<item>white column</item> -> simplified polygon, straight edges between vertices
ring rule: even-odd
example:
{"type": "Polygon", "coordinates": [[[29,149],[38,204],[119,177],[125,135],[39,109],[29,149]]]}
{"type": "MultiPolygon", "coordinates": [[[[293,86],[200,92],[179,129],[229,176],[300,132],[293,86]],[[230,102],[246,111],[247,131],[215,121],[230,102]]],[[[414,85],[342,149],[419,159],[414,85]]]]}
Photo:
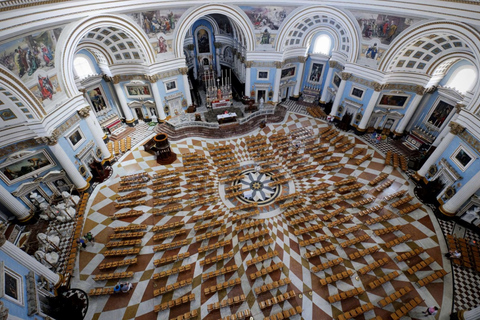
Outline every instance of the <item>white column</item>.
{"type": "Polygon", "coordinates": [[[251,89],[251,67],[253,63],[252,61],[245,61],[245,72],[246,70],[245,79],[245,90],[244,95],[248,97],[250,97],[251,89]]]}
{"type": "Polygon", "coordinates": [[[118,98],[120,105],[125,117],[126,123],[133,123],[135,119],[134,118],[132,112],[130,108],[127,104],[127,101],[125,97],[125,94],[122,89],[121,85],[117,82],[114,81],[114,88],[118,98]]]}
{"type": "Polygon", "coordinates": [[[462,320],[471,320],[480,319],[480,306],[479,306],[475,308],[467,311],[460,311],[459,314],[459,319],[462,320]]]}
{"type": "Polygon", "coordinates": [[[381,91],[381,86],[376,86],[374,90],[375,90],[371,97],[367,106],[364,111],[362,118],[358,126],[358,130],[361,131],[365,131],[376,104],[380,95],[381,91]]]}
{"type": "Polygon", "coordinates": [[[337,117],[337,113],[343,94],[346,85],[346,81],[351,77],[351,73],[348,73],[342,72],[341,76],[342,80],[337,91],[332,107],[330,114],[332,116],[337,117]]]}
{"type": "Polygon", "coordinates": [[[431,165],[435,163],[442,154],[453,140],[455,136],[452,132],[449,132],[444,138],[440,144],[430,156],[419,170],[418,170],[415,175],[417,179],[418,178],[425,177],[426,174],[431,165]]]}
{"type": "Polygon", "coordinates": [[[102,153],[104,160],[111,160],[112,156],[103,140],[104,133],[100,126],[96,120],[95,115],[89,106],[78,111],[80,117],[84,118],[89,128],[92,133],[93,138],[96,144],[100,149],[102,153]]]}
{"type": "Polygon", "coordinates": [[[281,74],[282,69],[281,68],[281,62],[275,62],[277,68],[276,69],[274,84],[273,93],[273,97],[272,102],[274,103],[278,103],[279,99],[281,74]]]}
{"type": "MultiPolygon", "coordinates": [[[[450,130],[448,124],[445,124],[444,127],[433,143],[432,146],[436,146],[435,147],[439,145],[443,138],[450,130]]],[[[464,105],[462,104],[457,104],[456,106],[457,110],[450,120],[450,122],[455,121],[456,121],[459,115],[459,113],[461,109],[464,105]]]]}
{"type": "Polygon", "coordinates": [[[221,74],[221,70],[220,57],[221,49],[221,45],[222,44],[218,43],[219,47],[217,49],[217,43],[215,43],[216,58],[217,66],[216,64],[217,69],[217,73],[220,74],[221,74]]]}
{"type": "Polygon", "coordinates": [[[191,106],[193,104],[192,101],[189,84],[188,77],[187,72],[188,74],[188,68],[186,67],[182,68],[179,68],[179,70],[182,75],[183,80],[184,84],[184,91],[185,97],[187,101],[187,106],[191,106]]]}
{"type": "Polygon", "coordinates": [[[327,102],[326,100],[328,96],[328,87],[331,82],[335,66],[337,65],[337,62],[335,61],[329,61],[329,68],[324,84],[323,82],[322,92],[320,100],[320,103],[324,104],[327,102]]]}
{"type": "Polygon", "coordinates": [[[55,273],[42,264],[33,257],[28,254],[9,241],[5,241],[0,248],[3,252],[23,266],[32,271],[37,275],[42,276],[46,279],[51,283],[58,286],[61,280],[60,275],[55,273]]]}
{"type": "Polygon", "coordinates": [[[297,77],[297,81],[294,88],[293,96],[294,98],[298,98],[299,97],[299,93],[303,80],[304,67],[305,65],[306,57],[302,56],[300,56],[298,57],[300,62],[298,68],[297,77]]]}
{"type": "Polygon", "coordinates": [[[397,135],[402,135],[404,131],[420,103],[423,97],[423,91],[421,94],[417,92],[416,96],[415,96],[407,110],[404,116],[401,120],[394,132],[397,135]]]}
{"type": "Polygon", "coordinates": [[[60,163],[60,164],[80,192],[88,188],[89,184],[85,181],[83,177],[70,159],[67,154],[59,144],[55,142],[55,144],[49,146],[50,149],[60,163]]]}
{"type": "Polygon", "coordinates": [[[166,118],[166,116],[164,110],[163,101],[160,95],[160,93],[158,87],[157,82],[151,82],[152,93],[155,101],[157,111],[159,118],[159,120],[165,120],[166,118]]]}
{"type": "Polygon", "coordinates": [[[460,190],[458,190],[454,196],[448,200],[445,204],[441,206],[440,211],[445,214],[450,216],[454,215],[467,200],[479,190],[480,186],[480,171],[475,176],[470,179],[466,184],[462,186],[460,190]]]}
{"type": "Polygon", "coordinates": [[[24,205],[15,197],[8,191],[2,186],[0,186],[0,202],[21,222],[25,222],[33,216],[28,208],[24,205]]]}

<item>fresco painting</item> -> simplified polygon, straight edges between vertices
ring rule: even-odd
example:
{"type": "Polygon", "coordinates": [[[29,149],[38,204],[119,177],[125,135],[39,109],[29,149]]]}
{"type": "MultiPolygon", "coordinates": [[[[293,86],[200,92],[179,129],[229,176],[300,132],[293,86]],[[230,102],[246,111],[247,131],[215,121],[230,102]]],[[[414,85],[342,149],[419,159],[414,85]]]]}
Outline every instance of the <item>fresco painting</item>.
{"type": "Polygon", "coordinates": [[[272,30],[279,30],[280,26],[287,16],[293,11],[294,7],[268,6],[262,7],[244,6],[239,7],[245,12],[253,24],[256,30],[265,30],[265,28],[272,30]]]}

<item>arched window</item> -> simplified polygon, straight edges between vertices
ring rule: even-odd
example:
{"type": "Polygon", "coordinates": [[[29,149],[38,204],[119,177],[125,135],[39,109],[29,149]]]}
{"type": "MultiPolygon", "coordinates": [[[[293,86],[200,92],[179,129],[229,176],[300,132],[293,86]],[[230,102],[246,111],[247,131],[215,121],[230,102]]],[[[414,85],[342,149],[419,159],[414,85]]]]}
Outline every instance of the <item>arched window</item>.
{"type": "Polygon", "coordinates": [[[92,67],[91,62],[86,58],[82,56],[76,56],[74,60],[74,66],[77,76],[81,79],[85,78],[89,75],[91,75],[96,73],[92,67]]]}
{"type": "Polygon", "coordinates": [[[454,88],[458,91],[462,93],[466,93],[466,92],[471,90],[474,86],[477,81],[478,74],[474,66],[466,65],[467,66],[462,66],[457,69],[453,73],[450,77],[445,86],[448,87],[454,88]]]}
{"type": "Polygon", "coordinates": [[[329,55],[332,48],[332,42],[330,37],[326,35],[321,35],[316,39],[314,44],[313,53],[320,53],[325,55],[329,55]]]}

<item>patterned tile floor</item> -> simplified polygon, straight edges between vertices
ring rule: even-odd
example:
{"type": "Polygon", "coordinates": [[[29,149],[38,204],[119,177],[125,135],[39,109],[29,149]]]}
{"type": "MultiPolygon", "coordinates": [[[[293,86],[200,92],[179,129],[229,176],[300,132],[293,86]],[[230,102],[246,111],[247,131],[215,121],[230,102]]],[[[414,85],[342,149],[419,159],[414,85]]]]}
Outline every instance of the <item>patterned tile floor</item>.
{"type": "MultiPolygon", "coordinates": [[[[336,171],[326,171],[310,156],[304,155],[308,162],[300,165],[316,165],[315,174],[295,180],[290,170],[299,166],[289,166],[284,156],[269,146],[280,162],[286,177],[292,177],[289,192],[301,191],[325,182],[331,185],[326,191],[337,191],[333,183],[348,177],[356,177],[368,193],[363,198],[375,197],[375,203],[354,208],[350,205],[360,199],[346,200],[332,206],[286,218],[282,209],[258,226],[245,230],[236,231],[235,226],[256,220],[262,216],[232,222],[233,214],[228,210],[235,203],[222,197],[224,186],[215,172],[216,166],[208,150],[218,144],[231,146],[236,159],[244,168],[252,164],[253,157],[246,147],[246,136],[223,140],[216,140],[189,138],[170,144],[179,159],[171,165],[159,166],[152,156],[137,147],[123,157],[114,167],[114,174],[110,180],[100,185],[90,197],[84,231],[93,233],[97,241],[80,252],[71,286],[88,291],[95,287],[114,286],[118,281],[93,282],[93,276],[102,273],[97,267],[101,263],[119,259],[104,258],[105,246],[114,227],[132,224],[148,224],[147,234],[142,238],[142,248],[136,265],[120,268],[114,272],[133,271],[135,276],[130,280],[135,288],[127,294],[92,297],[86,319],[171,319],[190,310],[198,309],[201,319],[217,319],[250,308],[254,319],[261,319],[291,307],[302,306],[304,311],[294,319],[326,319],[337,318],[339,314],[370,302],[376,307],[356,319],[371,319],[378,315],[385,319],[393,312],[415,296],[420,296],[424,302],[408,314],[411,319],[422,318],[421,311],[428,305],[437,305],[442,307],[437,319],[447,319],[451,311],[452,297],[452,274],[421,289],[414,282],[443,268],[450,273],[451,267],[442,254],[446,249],[444,238],[440,237],[441,229],[430,210],[422,208],[403,216],[383,200],[384,196],[401,189],[408,189],[412,195],[412,186],[403,174],[390,166],[385,166],[383,156],[359,138],[347,134],[355,146],[348,154],[359,148],[365,149],[374,156],[358,166],[341,151],[331,146],[332,157],[339,156],[344,167],[336,171]],[[165,169],[183,172],[182,153],[195,152],[208,158],[209,180],[216,184],[218,202],[200,206],[196,204],[185,175],[181,174],[180,196],[183,209],[175,213],[159,216],[150,215],[153,206],[151,181],[145,189],[147,204],[133,208],[146,212],[139,217],[120,220],[111,220],[113,213],[130,211],[126,209],[115,210],[114,206],[121,176],[142,172],[152,173],[165,169]],[[188,245],[167,251],[154,252],[152,248],[162,242],[153,240],[152,226],[164,224],[183,220],[187,232],[163,241],[167,243],[188,239],[188,245]],[[351,220],[330,228],[318,219],[292,226],[291,220],[313,214],[321,216],[341,206],[347,207],[346,213],[330,220],[335,222],[342,217],[353,216],[351,220]],[[155,314],[153,310],[154,306],[180,297],[190,292],[195,294],[195,301],[155,314]],[[258,303],[288,290],[295,290],[297,297],[261,311],[258,303]],[[247,296],[244,303],[211,312],[207,312],[207,305],[241,294],[247,296]],[[367,292],[359,296],[331,304],[327,300],[328,296],[360,286],[367,292]],[[401,299],[383,308],[379,307],[378,300],[407,285],[413,290],[401,299]],[[252,289],[267,283],[287,277],[291,278],[291,284],[257,296],[252,289]],[[386,172],[395,183],[380,193],[367,184],[381,172],[386,172]],[[191,285],[157,297],[153,296],[153,290],[185,279],[193,279],[191,285]],[[205,296],[204,288],[236,278],[241,278],[242,284],[205,296]],[[155,269],[153,260],[189,251],[191,257],[155,269]],[[400,277],[373,290],[366,285],[373,280],[395,270],[400,272],[400,277]],[[157,280],[152,279],[153,274],[186,264],[191,264],[191,270],[157,280]],[[277,262],[284,262],[284,267],[254,281],[250,280],[250,274],[277,262]],[[353,276],[322,287],[318,280],[346,270],[353,270],[353,276]],[[397,263],[394,256],[421,246],[426,252],[410,261],[397,263]],[[238,271],[203,281],[201,275],[234,264],[238,266],[238,271]],[[311,267],[342,256],[344,263],[316,274],[311,271],[311,267]],[[436,259],[434,263],[412,276],[405,272],[409,267],[430,256],[436,259]],[[389,260],[386,265],[364,275],[356,273],[361,267],[385,257],[389,260]],[[202,268],[198,261],[232,251],[234,257],[202,268]],[[377,253],[350,261],[348,254],[376,245],[381,248],[377,253]],[[245,261],[274,250],[278,250],[279,256],[248,267],[245,261]],[[228,246],[206,253],[198,253],[198,247],[216,243],[225,240],[232,240],[228,246]],[[307,260],[305,253],[332,244],[336,250],[307,260]],[[245,253],[240,249],[245,245],[253,244],[266,239],[273,239],[273,244],[245,253]],[[321,235],[327,234],[329,240],[302,248],[298,242],[321,235]],[[389,249],[383,244],[407,233],[412,236],[411,240],[389,249]],[[193,217],[216,210],[224,211],[224,215],[210,220],[193,221],[193,217]],[[240,244],[239,236],[267,229],[269,234],[240,244]],[[223,228],[228,232],[220,236],[197,242],[194,237],[223,228]],[[364,234],[371,236],[368,240],[343,249],[339,244],[364,234]],[[381,203],[386,207],[378,213],[360,217],[357,212],[381,203]],[[374,225],[366,225],[365,220],[394,212],[394,218],[374,225]],[[376,236],[373,230],[401,224],[402,229],[391,234],[376,236]],[[355,233],[336,238],[333,233],[356,225],[362,225],[355,233]],[[313,225],[322,225],[318,231],[295,236],[293,231],[313,225]],[[193,227],[221,219],[225,220],[220,226],[195,231],[193,227]]],[[[260,131],[257,129],[249,135],[262,135],[268,137],[281,132],[288,134],[298,128],[309,128],[316,134],[327,125],[323,122],[300,114],[288,113],[284,123],[268,126],[260,131]]],[[[313,204],[312,195],[303,194],[303,203],[296,208],[313,204]]]]}

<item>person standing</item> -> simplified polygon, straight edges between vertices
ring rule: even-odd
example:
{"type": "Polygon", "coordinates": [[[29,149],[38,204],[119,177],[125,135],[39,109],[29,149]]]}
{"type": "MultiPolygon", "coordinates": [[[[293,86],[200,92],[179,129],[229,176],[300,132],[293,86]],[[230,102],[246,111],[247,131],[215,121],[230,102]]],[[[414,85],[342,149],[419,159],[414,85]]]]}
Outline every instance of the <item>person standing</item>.
{"type": "Polygon", "coordinates": [[[436,315],[439,309],[437,306],[431,306],[426,309],[426,311],[422,311],[422,313],[426,316],[432,315],[436,315]]]}

